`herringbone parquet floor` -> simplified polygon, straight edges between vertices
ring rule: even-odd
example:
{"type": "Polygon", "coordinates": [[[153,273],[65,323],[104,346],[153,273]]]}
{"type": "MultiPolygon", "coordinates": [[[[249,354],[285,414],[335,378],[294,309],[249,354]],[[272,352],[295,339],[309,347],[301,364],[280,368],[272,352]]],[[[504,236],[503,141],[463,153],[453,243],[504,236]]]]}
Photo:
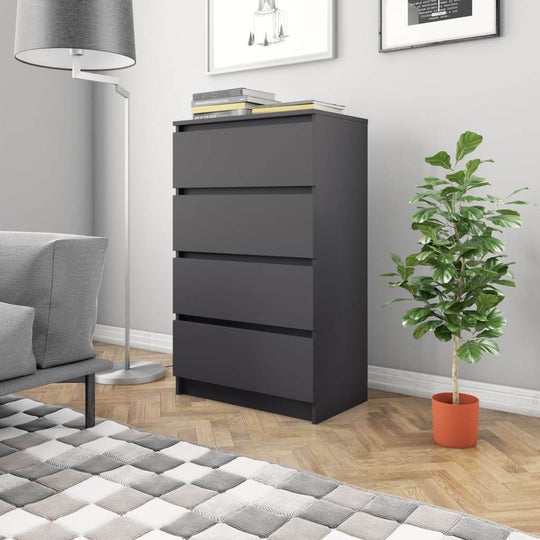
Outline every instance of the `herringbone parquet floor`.
{"type": "MultiPolygon", "coordinates": [[[[175,395],[173,378],[168,368],[168,377],[160,382],[134,387],[97,386],[97,416],[114,419],[142,429],[314,472],[367,488],[395,495],[407,497],[450,508],[502,523],[535,534],[540,534],[540,419],[482,410],[480,418],[480,437],[478,447],[470,450],[452,450],[434,446],[431,437],[431,417],[429,400],[371,390],[370,401],[314,427],[308,422],[192,397],[175,395]]],[[[26,396],[52,404],[60,404],[84,410],[84,385],[62,384],[48,386],[25,392],[26,396]]],[[[134,349],[134,359],[156,361],[170,366],[171,356],[134,349]]],[[[122,359],[122,348],[111,345],[96,344],[101,356],[116,360],[122,359]]]]}

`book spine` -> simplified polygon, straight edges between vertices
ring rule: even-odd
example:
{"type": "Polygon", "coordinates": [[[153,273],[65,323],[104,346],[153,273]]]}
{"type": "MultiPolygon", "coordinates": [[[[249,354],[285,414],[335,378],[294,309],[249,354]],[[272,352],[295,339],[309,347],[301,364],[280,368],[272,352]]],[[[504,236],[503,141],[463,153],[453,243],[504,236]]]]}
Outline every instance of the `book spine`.
{"type": "Polygon", "coordinates": [[[198,113],[217,112],[233,110],[255,109],[261,106],[260,105],[244,102],[240,103],[236,102],[235,103],[216,105],[201,106],[195,107],[191,107],[191,112],[194,114],[198,113]]]}
{"type": "Polygon", "coordinates": [[[193,101],[200,101],[204,100],[224,98],[244,96],[244,88],[237,88],[235,89],[231,89],[208,92],[197,93],[193,94],[193,101]]]}
{"type": "Polygon", "coordinates": [[[274,101],[276,96],[272,93],[254,90],[250,90],[245,88],[238,88],[234,89],[230,89],[198,93],[193,94],[192,99],[194,101],[199,101],[225,98],[249,96],[256,98],[274,101]]]}
{"type": "Polygon", "coordinates": [[[193,119],[212,119],[229,117],[246,116],[251,114],[251,110],[235,110],[233,111],[227,111],[207,113],[197,113],[193,115],[193,119]]]}
{"type": "Polygon", "coordinates": [[[258,108],[253,111],[254,114],[267,114],[281,112],[287,112],[307,110],[311,110],[316,107],[312,104],[303,104],[299,105],[280,106],[272,107],[262,107],[258,108]]]}
{"type": "Polygon", "coordinates": [[[274,100],[270,100],[248,95],[249,96],[245,96],[222,98],[211,99],[201,100],[194,100],[190,103],[192,107],[205,106],[226,104],[235,103],[251,103],[259,105],[270,105],[279,103],[274,100]]]}
{"type": "Polygon", "coordinates": [[[334,107],[318,103],[300,103],[298,104],[284,104],[273,106],[269,106],[259,107],[253,110],[253,114],[262,114],[283,112],[287,112],[307,110],[317,110],[335,113],[343,113],[344,108],[334,107]]]}

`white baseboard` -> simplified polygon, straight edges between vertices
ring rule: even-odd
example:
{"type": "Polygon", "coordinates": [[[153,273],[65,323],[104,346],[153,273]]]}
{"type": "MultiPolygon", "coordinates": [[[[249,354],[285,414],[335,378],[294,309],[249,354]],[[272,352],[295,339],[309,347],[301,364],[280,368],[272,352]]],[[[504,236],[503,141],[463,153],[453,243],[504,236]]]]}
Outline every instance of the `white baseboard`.
{"type": "MultiPolygon", "coordinates": [[[[540,417],[540,391],[467,380],[460,380],[460,392],[472,394],[479,398],[481,407],[494,410],[532,416],[540,417]]],[[[368,371],[369,388],[409,395],[428,398],[435,393],[451,391],[451,378],[370,365],[368,371]]]]}
{"type": "MultiPolygon", "coordinates": [[[[368,372],[368,383],[370,388],[408,395],[429,398],[432,394],[451,391],[451,381],[450,377],[439,376],[370,365],[368,372]]],[[[500,411],[540,417],[540,391],[505,386],[466,380],[461,380],[460,385],[460,390],[465,393],[473,394],[480,399],[481,407],[500,411]]],[[[131,330],[131,343],[133,347],[172,354],[172,335],[135,330],[131,330]]],[[[120,345],[124,344],[124,328],[101,325],[96,325],[94,340],[120,345]]]]}
{"type": "MultiPolygon", "coordinates": [[[[131,347],[172,354],[172,335],[136,330],[131,329],[131,347]]],[[[94,340],[119,345],[124,345],[125,339],[124,328],[97,324],[94,333],[94,340]]]]}

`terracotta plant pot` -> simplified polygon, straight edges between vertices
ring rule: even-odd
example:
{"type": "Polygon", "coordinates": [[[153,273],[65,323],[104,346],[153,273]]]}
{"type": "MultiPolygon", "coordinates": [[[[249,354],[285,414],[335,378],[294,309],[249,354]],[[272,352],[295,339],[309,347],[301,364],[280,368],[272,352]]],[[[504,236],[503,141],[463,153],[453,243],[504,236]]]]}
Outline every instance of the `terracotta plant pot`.
{"type": "Polygon", "coordinates": [[[466,394],[460,394],[460,405],[453,405],[452,400],[452,392],[436,394],[432,396],[433,432],[433,438],[435,443],[445,447],[461,449],[475,447],[477,443],[479,408],[479,400],[474,396],[466,394]]]}

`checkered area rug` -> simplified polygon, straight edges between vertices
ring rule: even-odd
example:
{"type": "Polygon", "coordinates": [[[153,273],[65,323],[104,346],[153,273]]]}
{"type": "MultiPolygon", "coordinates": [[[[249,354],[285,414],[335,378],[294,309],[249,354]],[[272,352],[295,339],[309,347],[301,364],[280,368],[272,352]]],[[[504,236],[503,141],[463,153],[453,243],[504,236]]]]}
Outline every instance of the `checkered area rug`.
{"type": "Polygon", "coordinates": [[[21,540],[130,540],[138,538],[149,540],[182,539],[205,540],[443,540],[529,540],[534,538],[481,520],[407,500],[370,492],[341,484],[336,481],[266,462],[234,455],[166,437],[138,431],[110,420],[100,420],[94,428],[84,429],[84,415],[69,409],[44,404],[28,399],[8,395],[0,400],[0,537],[21,540]]]}

